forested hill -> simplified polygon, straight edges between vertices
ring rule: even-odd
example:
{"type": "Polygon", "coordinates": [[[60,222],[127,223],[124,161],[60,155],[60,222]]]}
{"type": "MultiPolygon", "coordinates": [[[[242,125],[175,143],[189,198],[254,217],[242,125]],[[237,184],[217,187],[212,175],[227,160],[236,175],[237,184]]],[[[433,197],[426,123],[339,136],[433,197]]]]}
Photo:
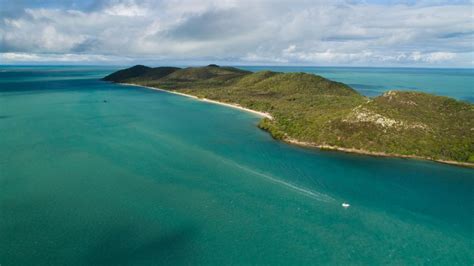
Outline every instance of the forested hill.
{"type": "Polygon", "coordinates": [[[175,91],[223,102],[236,104],[259,111],[270,113],[274,119],[263,119],[258,126],[268,131],[276,138],[304,145],[372,154],[427,158],[433,160],[459,162],[469,166],[474,166],[474,105],[449,98],[424,93],[407,91],[390,91],[374,98],[367,98],[343,83],[335,82],[316,75],[303,73],[282,73],[269,71],[251,72],[231,67],[220,67],[215,64],[204,67],[193,67],[185,68],[163,67],[151,68],[144,66],[136,66],[116,72],[104,78],[104,80],[121,83],[130,83],[175,91]]]}

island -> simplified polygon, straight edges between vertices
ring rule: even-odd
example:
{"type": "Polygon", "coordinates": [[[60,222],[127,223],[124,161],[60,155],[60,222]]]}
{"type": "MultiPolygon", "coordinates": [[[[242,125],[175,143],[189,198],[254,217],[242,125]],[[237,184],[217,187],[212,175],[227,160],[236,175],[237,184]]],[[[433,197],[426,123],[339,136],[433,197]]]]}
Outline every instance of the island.
{"type": "Polygon", "coordinates": [[[257,112],[264,117],[257,126],[267,131],[276,139],[302,146],[379,156],[425,159],[444,163],[474,167],[474,104],[446,97],[412,91],[387,91],[382,95],[372,98],[362,95],[347,85],[339,82],[332,81],[317,75],[305,73],[284,73],[269,71],[252,72],[232,67],[223,67],[214,64],[203,67],[189,67],[185,68],[169,67],[150,67],[139,65],[118,71],[107,76],[103,80],[118,83],[123,83],[154,88],[239,107],[257,112]]]}

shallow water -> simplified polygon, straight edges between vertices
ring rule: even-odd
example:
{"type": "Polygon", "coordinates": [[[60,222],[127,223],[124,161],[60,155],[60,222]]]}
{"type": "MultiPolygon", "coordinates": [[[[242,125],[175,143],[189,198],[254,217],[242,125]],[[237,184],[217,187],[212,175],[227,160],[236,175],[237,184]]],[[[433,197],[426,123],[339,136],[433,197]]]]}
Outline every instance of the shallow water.
{"type": "Polygon", "coordinates": [[[266,133],[255,127],[259,118],[252,114],[163,92],[102,82],[97,79],[114,69],[98,67],[39,67],[19,68],[9,67],[0,73],[0,265],[58,264],[62,265],[107,264],[261,264],[291,265],[312,264],[390,264],[471,265],[473,257],[474,170],[422,161],[371,157],[298,148],[275,141],[266,133]],[[348,210],[341,207],[342,202],[350,202],[348,210]]]}

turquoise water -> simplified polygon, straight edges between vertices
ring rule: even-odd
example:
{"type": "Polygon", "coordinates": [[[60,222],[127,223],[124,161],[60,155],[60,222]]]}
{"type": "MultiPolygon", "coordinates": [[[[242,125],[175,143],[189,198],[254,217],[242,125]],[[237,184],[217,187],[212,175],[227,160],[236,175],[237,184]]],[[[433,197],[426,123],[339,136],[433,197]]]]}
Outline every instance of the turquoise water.
{"type": "Polygon", "coordinates": [[[346,265],[472,265],[474,256],[474,170],[422,161],[371,157],[298,148],[275,141],[266,133],[255,127],[260,118],[248,113],[167,93],[105,83],[97,80],[114,69],[99,67],[0,67],[0,265],[158,265],[217,265],[230,264],[299,265],[329,264],[346,265]],[[341,202],[350,202],[348,210],[341,207],[341,202]]]}
{"type": "Polygon", "coordinates": [[[474,69],[438,69],[416,68],[390,68],[346,67],[283,67],[255,66],[251,67],[240,67],[251,71],[270,70],[284,72],[303,72],[317,74],[333,80],[345,83],[367,96],[377,96],[388,90],[409,90],[432,93],[439,95],[447,96],[470,102],[474,102],[474,69]]]}

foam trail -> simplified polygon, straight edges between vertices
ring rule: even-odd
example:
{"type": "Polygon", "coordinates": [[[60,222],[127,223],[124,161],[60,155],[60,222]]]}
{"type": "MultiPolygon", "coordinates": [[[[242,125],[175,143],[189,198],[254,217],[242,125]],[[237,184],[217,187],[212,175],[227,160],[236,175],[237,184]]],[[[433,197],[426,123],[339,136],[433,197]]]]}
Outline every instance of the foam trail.
{"type": "Polygon", "coordinates": [[[331,202],[335,201],[335,199],[325,194],[308,190],[297,186],[279,179],[273,177],[269,175],[261,173],[243,166],[239,164],[235,163],[234,164],[235,166],[243,170],[262,177],[275,183],[277,183],[283,185],[296,191],[302,194],[317,200],[320,201],[327,202],[331,202]]]}
{"type": "MultiPolygon", "coordinates": [[[[234,166],[242,170],[250,173],[264,178],[268,180],[294,190],[301,194],[320,201],[325,202],[334,202],[335,199],[325,194],[308,190],[284,181],[273,177],[269,175],[259,172],[244,166],[232,160],[230,160],[205,149],[193,147],[195,150],[213,157],[217,160],[225,163],[229,165],[234,166]]],[[[168,143],[172,141],[174,145],[183,145],[183,143],[170,136],[166,136],[160,135],[160,138],[166,138],[168,143]]],[[[191,149],[192,146],[186,145],[186,149],[191,149]]]]}

